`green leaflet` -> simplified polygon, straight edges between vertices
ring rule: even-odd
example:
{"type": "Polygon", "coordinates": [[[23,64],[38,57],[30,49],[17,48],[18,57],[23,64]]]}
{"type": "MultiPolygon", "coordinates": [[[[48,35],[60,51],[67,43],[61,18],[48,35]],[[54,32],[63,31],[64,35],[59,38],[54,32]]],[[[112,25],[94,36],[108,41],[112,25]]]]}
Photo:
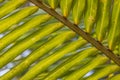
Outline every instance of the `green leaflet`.
{"type": "Polygon", "coordinates": [[[96,24],[96,35],[98,40],[101,41],[103,40],[105,36],[108,29],[110,17],[110,12],[111,4],[111,0],[99,0],[98,14],[98,15],[97,19],[98,17],[96,24]]]}
{"type": "Polygon", "coordinates": [[[116,75],[109,80],[119,80],[120,78],[120,74],[118,74],[116,75]]]}
{"type": "Polygon", "coordinates": [[[59,66],[54,70],[50,73],[49,74],[44,80],[51,80],[49,79],[54,80],[55,80],[59,77],[65,73],[71,68],[77,64],[81,62],[79,61],[81,61],[85,58],[91,55],[95,55],[97,50],[98,49],[92,48],[88,48],[90,49],[87,49],[79,53],[78,53],[75,55],[69,58],[70,59],[66,61],[66,62],[59,66]]]}
{"type": "Polygon", "coordinates": [[[33,34],[27,37],[27,38],[20,42],[15,45],[2,55],[0,57],[0,68],[1,68],[9,62],[11,61],[25,50],[35,43],[36,42],[40,40],[44,37],[57,30],[63,27],[63,24],[59,23],[52,23],[54,24],[50,24],[46,26],[41,30],[40,30],[33,34]]]}
{"type": "Polygon", "coordinates": [[[119,32],[120,28],[120,21],[119,23],[120,19],[120,0],[114,0],[113,9],[112,14],[112,18],[110,24],[111,22],[110,26],[110,30],[108,36],[108,45],[111,50],[113,50],[116,46],[118,42],[118,40],[120,36],[120,30],[119,32]]]}
{"type": "Polygon", "coordinates": [[[71,10],[73,0],[60,0],[60,6],[64,17],[67,17],[69,14],[71,10]]]}
{"type": "Polygon", "coordinates": [[[34,78],[34,80],[43,80],[43,78],[49,73],[41,73],[41,74],[34,78]]]}
{"type": "Polygon", "coordinates": [[[82,77],[88,72],[101,64],[105,63],[108,59],[106,57],[98,55],[98,56],[91,61],[87,64],[78,70],[75,71],[63,79],[66,80],[78,80],[82,77]]]}
{"type": "Polygon", "coordinates": [[[19,22],[24,18],[32,14],[38,10],[38,8],[34,6],[30,7],[28,7],[21,10],[11,16],[10,16],[7,18],[0,21],[0,33],[1,33],[6,30],[13,25],[19,22]]]}
{"type": "Polygon", "coordinates": [[[58,6],[59,0],[48,0],[48,2],[51,8],[54,9],[58,6]]]}
{"type": "Polygon", "coordinates": [[[73,8],[73,13],[72,11],[73,15],[74,23],[78,25],[80,21],[85,8],[85,6],[86,0],[77,0],[75,3],[74,7],[73,8]]]}
{"type": "MultiPolygon", "coordinates": [[[[111,73],[115,72],[116,71],[120,70],[120,67],[116,65],[107,65],[107,66],[99,70],[98,70],[92,75],[86,79],[84,80],[99,80],[99,79],[108,75],[111,73]]],[[[116,80],[117,80],[117,79],[116,78],[116,80]]]]}
{"type": "Polygon", "coordinates": [[[1,7],[0,8],[0,18],[3,17],[17,8],[21,5],[23,4],[28,0],[9,0],[8,2],[1,7]]]}
{"type": "Polygon", "coordinates": [[[98,0],[87,0],[86,3],[87,4],[86,7],[85,13],[84,17],[85,27],[86,32],[91,32],[93,30],[94,24],[96,20],[97,11],[98,5],[98,0]]]}
{"type": "Polygon", "coordinates": [[[75,36],[75,33],[71,31],[67,31],[62,33],[61,34],[56,36],[56,37],[53,38],[49,41],[44,44],[36,50],[31,53],[31,55],[30,55],[23,61],[11,70],[6,74],[0,78],[0,80],[10,80],[16,75],[22,72],[27,69],[30,65],[42,56],[50,51],[54,48],[60,45],[64,42],[67,41],[75,36]]]}
{"type": "MultiPolygon", "coordinates": [[[[1,45],[0,50],[4,48],[5,47],[18,38],[22,35],[30,30],[35,27],[38,27],[36,26],[44,22],[45,22],[51,18],[51,16],[47,14],[42,14],[44,15],[40,15],[33,18],[31,20],[24,24],[18,27],[18,28],[14,30],[10,33],[4,37],[0,39],[0,47],[1,45]],[[12,37],[11,38],[11,36],[12,36],[12,37]]],[[[25,15],[27,14],[22,14],[25,15]]]]}
{"type": "Polygon", "coordinates": [[[79,40],[72,42],[69,44],[63,47],[59,50],[54,53],[46,58],[42,60],[37,64],[30,69],[20,80],[34,80],[32,79],[43,71],[47,69],[45,68],[47,68],[54,63],[60,59],[66,54],[68,54],[68,53],[78,49],[87,43],[85,42],[87,41],[80,39],[82,40],[79,40]]]}

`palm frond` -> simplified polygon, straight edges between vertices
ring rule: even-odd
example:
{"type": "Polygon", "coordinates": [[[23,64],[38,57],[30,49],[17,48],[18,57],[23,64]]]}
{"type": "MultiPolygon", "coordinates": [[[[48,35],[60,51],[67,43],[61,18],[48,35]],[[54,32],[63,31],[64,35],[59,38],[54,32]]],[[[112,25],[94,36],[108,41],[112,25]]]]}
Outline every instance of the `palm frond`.
{"type": "Polygon", "coordinates": [[[37,1],[35,0],[31,0],[32,2],[36,1],[35,6],[31,5],[25,6],[27,4],[32,4],[25,0],[8,0],[6,1],[0,0],[1,4],[0,9],[0,35],[3,37],[0,37],[0,73],[6,69],[10,69],[8,71],[0,76],[0,80],[56,80],[60,79],[61,80],[97,80],[101,79],[118,80],[120,75],[119,76],[120,70],[119,63],[120,60],[116,54],[112,53],[116,51],[118,55],[119,35],[119,9],[119,0],[115,0],[113,5],[109,0],[70,0],[44,0],[45,2],[40,5],[41,0],[37,1]],[[64,26],[73,26],[72,31],[64,26]],[[81,36],[78,35],[74,32],[76,30],[81,36]],[[108,29],[110,23],[112,28],[108,29]],[[55,20],[56,17],[60,21],[55,20]],[[12,67],[8,66],[12,63],[12,67]],[[42,11],[41,9],[45,10],[46,12],[42,11]],[[41,7],[40,10],[37,6],[41,7]],[[93,43],[93,46],[89,43],[93,43]],[[115,11],[117,8],[117,12],[115,11]],[[27,53],[26,55],[26,51],[28,51],[27,53]],[[105,55],[103,54],[105,51],[105,55]],[[50,13],[51,15],[47,14],[50,13]],[[110,46],[107,48],[105,47],[110,46]],[[109,47],[111,50],[110,52],[109,47]],[[80,30],[82,34],[79,31],[80,30]]]}

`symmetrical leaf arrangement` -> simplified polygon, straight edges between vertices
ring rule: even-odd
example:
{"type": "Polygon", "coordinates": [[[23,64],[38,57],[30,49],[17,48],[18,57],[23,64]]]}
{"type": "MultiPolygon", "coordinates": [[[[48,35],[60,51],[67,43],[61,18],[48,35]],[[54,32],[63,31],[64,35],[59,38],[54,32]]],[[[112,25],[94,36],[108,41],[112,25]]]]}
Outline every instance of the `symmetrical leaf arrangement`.
{"type": "Polygon", "coordinates": [[[29,0],[38,6],[32,6],[30,2],[26,0],[0,0],[0,58],[0,80],[107,80],[120,80],[120,60],[117,55],[119,55],[120,47],[120,40],[119,42],[120,34],[120,21],[119,23],[120,17],[120,0],[29,0]],[[7,69],[7,72],[3,74],[1,73],[7,69]],[[65,25],[71,28],[69,30],[65,25]],[[82,36],[77,35],[76,32],[82,36]],[[43,8],[46,12],[42,11],[43,8]],[[90,45],[91,42],[94,46],[90,45]],[[41,9],[37,8],[40,7],[41,9]]]}

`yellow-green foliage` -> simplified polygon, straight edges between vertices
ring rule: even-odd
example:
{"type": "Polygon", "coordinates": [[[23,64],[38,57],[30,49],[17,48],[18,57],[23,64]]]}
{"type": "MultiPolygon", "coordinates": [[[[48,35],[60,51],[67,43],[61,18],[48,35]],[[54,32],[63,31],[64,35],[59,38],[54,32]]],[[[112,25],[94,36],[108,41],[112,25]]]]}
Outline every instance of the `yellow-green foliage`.
{"type": "MultiPolygon", "coordinates": [[[[120,67],[96,48],[87,41],[80,36],[79,36],[73,31],[65,27],[65,25],[59,21],[58,21],[53,17],[56,13],[52,16],[38,8],[37,6],[33,6],[29,4],[27,0],[0,0],[0,34],[3,37],[0,37],[0,72],[7,68],[9,68],[8,72],[0,76],[0,80],[10,80],[14,79],[19,80],[55,80],[59,79],[64,80],[97,80],[101,79],[116,80],[120,80],[120,67]],[[24,54],[28,50],[29,52],[25,57],[24,54]],[[12,68],[7,64],[13,64],[12,68]],[[87,74],[90,73],[90,75],[87,74]]],[[[108,48],[107,50],[116,52],[116,56],[118,59],[117,55],[120,50],[120,43],[119,39],[120,35],[120,21],[119,23],[120,17],[120,1],[118,0],[61,0],[42,0],[48,4],[42,3],[47,6],[49,10],[48,11],[52,10],[52,14],[54,9],[62,18],[66,20],[66,24],[69,21],[74,25],[82,29],[84,33],[91,37],[94,35],[96,41],[101,45],[103,45],[108,48]]]]}

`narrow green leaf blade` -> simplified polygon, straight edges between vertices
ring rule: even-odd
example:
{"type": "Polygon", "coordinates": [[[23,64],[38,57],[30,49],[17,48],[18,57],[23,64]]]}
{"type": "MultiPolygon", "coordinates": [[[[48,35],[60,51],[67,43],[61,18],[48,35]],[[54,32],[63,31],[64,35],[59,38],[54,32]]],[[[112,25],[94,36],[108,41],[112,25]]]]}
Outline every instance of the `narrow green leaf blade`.
{"type": "Polygon", "coordinates": [[[98,17],[96,24],[96,35],[98,40],[101,41],[105,38],[106,33],[108,30],[109,23],[110,17],[110,12],[111,4],[111,0],[99,0],[98,14],[98,15],[97,19],[98,17]]]}
{"type": "Polygon", "coordinates": [[[73,0],[60,0],[60,6],[64,17],[67,17],[69,14],[71,10],[73,0]]]}
{"type": "Polygon", "coordinates": [[[24,34],[33,28],[37,27],[38,25],[43,23],[50,19],[51,17],[51,16],[47,14],[42,14],[44,15],[40,15],[33,18],[26,23],[20,26],[16,29],[14,30],[4,37],[0,39],[0,47],[1,45],[0,50],[1,50],[11,43],[12,42],[14,41],[22,35],[24,34]],[[11,38],[11,36],[12,36],[12,37],[11,38]]]}
{"type": "Polygon", "coordinates": [[[116,71],[120,70],[119,66],[115,65],[107,65],[107,66],[99,70],[98,70],[92,75],[85,80],[99,80],[99,79],[104,77],[110,74],[110,73],[114,73],[116,71]]]}
{"type": "Polygon", "coordinates": [[[68,58],[70,59],[68,60],[64,63],[56,68],[56,69],[49,73],[48,77],[47,75],[46,78],[43,80],[51,80],[49,79],[54,80],[55,80],[59,77],[65,73],[71,68],[77,64],[81,62],[79,61],[81,61],[85,58],[91,55],[95,55],[97,50],[98,49],[93,48],[89,48],[85,50],[79,53],[78,53],[72,57],[68,58]]]}
{"type": "Polygon", "coordinates": [[[51,8],[53,9],[57,8],[59,1],[60,0],[48,0],[48,2],[51,8]]]}
{"type": "Polygon", "coordinates": [[[120,74],[119,74],[117,75],[116,75],[109,80],[119,80],[120,78],[120,74]]]}
{"type": "Polygon", "coordinates": [[[96,20],[97,11],[98,5],[98,0],[87,0],[86,3],[86,8],[84,17],[85,27],[86,32],[91,32],[93,30],[94,24],[96,20]]]}
{"type": "Polygon", "coordinates": [[[66,80],[78,80],[82,77],[88,72],[101,64],[105,63],[108,59],[106,57],[98,55],[98,56],[91,61],[87,64],[78,70],[75,71],[63,79],[66,80]]]}
{"type": "Polygon", "coordinates": [[[9,0],[8,2],[1,7],[0,8],[0,18],[3,17],[14,10],[19,7],[27,1],[25,0],[9,0]]]}
{"type": "Polygon", "coordinates": [[[113,9],[112,14],[112,18],[110,24],[111,22],[110,26],[110,30],[108,36],[108,45],[111,50],[113,50],[116,46],[118,43],[120,35],[120,30],[119,32],[120,28],[120,21],[119,23],[120,19],[120,0],[114,0],[113,9]]]}
{"type": "Polygon", "coordinates": [[[1,27],[0,25],[1,30],[0,28],[0,33],[4,32],[5,31],[10,27],[15,24],[19,23],[22,19],[32,14],[38,10],[38,8],[34,6],[30,7],[28,7],[24,8],[11,16],[10,16],[7,18],[1,20],[0,23],[1,27]]]}
{"type": "Polygon", "coordinates": [[[74,23],[78,25],[81,19],[84,12],[86,0],[77,0],[75,3],[74,8],[73,6],[73,11],[72,11],[74,23]]]}

